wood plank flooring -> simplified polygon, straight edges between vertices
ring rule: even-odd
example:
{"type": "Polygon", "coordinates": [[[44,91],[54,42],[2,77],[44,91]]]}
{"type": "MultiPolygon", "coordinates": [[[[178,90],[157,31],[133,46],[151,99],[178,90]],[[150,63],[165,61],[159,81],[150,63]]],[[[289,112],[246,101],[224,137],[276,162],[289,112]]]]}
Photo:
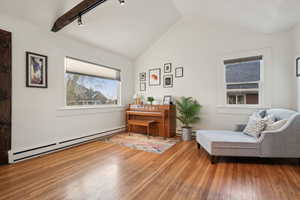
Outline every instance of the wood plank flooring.
{"type": "Polygon", "coordinates": [[[296,160],[285,160],[237,158],[223,158],[216,164],[211,166],[207,153],[202,150],[197,150],[195,142],[182,142],[176,145],[163,154],[153,154],[99,141],[48,155],[9,166],[0,166],[0,200],[59,200],[63,199],[70,200],[106,200],[129,199],[156,200],[160,199],[167,200],[173,199],[178,200],[226,199],[231,200],[254,200],[259,199],[273,200],[300,199],[300,167],[296,164],[296,160]]]}

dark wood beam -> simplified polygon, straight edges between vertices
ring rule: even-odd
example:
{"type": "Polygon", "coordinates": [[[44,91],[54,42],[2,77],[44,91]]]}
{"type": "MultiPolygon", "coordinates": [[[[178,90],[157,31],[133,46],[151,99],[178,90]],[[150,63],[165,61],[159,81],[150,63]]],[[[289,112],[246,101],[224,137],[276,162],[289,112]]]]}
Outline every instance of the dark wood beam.
{"type": "Polygon", "coordinates": [[[82,15],[86,13],[103,3],[107,1],[108,0],[83,0],[83,1],[70,10],[69,11],[59,18],[57,20],[54,24],[52,28],[53,33],[54,32],[57,32],[63,28],[71,23],[79,17],[79,15],[82,15]]]}

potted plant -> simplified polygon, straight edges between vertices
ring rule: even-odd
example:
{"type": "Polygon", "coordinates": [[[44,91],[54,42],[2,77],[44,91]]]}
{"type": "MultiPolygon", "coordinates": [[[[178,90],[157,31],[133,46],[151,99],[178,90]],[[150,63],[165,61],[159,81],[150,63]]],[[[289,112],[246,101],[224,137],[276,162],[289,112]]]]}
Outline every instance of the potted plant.
{"type": "Polygon", "coordinates": [[[199,121],[200,120],[199,113],[202,106],[195,100],[194,101],[192,97],[181,97],[180,100],[177,100],[176,103],[179,116],[176,118],[183,124],[182,129],[182,140],[184,141],[188,141],[192,139],[192,129],[191,125],[199,121]]]}
{"type": "Polygon", "coordinates": [[[148,97],[147,99],[148,103],[149,101],[152,106],[154,99],[153,97],[148,97]]]}

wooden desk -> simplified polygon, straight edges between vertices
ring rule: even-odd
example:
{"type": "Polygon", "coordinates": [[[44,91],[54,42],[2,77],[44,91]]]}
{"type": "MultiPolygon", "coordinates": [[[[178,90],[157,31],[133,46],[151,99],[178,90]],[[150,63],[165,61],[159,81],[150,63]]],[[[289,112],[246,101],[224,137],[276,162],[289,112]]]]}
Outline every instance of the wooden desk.
{"type": "MultiPolygon", "coordinates": [[[[176,135],[176,106],[174,105],[129,105],[129,107],[126,111],[126,125],[129,119],[130,120],[153,120],[156,122],[154,126],[151,126],[151,134],[153,134],[156,136],[164,137],[164,138],[177,136],[176,135]]],[[[132,131],[134,132],[141,133],[145,133],[148,131],[143,127],[134,127],[132,131]]]]}

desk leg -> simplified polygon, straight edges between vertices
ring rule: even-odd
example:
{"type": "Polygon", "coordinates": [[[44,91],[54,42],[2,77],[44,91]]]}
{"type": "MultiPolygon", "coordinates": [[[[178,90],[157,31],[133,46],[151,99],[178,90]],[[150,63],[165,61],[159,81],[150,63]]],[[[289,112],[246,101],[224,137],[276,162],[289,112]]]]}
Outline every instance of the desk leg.
{"type": "Polygon", "coordinates": [[[147,131],[148,139],[150,138],[150,123],[147,127],[147,131]]]}
{"type": "Polygon", "coordinates": [[[129,137],[131,134],[131,126],[132,125],[128,124],[128,131],[129,137]]]}

